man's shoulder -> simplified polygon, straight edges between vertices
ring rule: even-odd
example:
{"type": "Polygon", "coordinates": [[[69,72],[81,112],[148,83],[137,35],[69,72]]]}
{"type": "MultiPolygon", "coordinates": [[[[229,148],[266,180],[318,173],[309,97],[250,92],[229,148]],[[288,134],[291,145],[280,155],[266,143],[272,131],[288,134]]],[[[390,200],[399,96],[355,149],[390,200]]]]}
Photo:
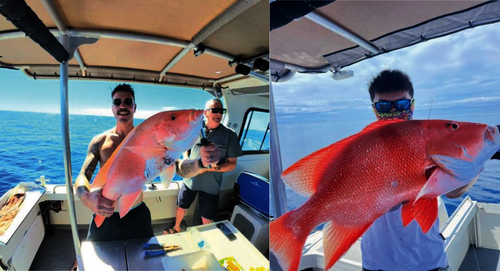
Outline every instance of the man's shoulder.
{"type": "Polygon", "coordinates": [[[113,131],[115,130],[112,128],[108,130],[96,135],[92,138],[91,143],[95,144],[96,143],[101,143],[107,139],[108,137],[117,136],[113,131]]]}
{"type": "Polygon", "coordinates": [[[222,124],[219,126],[221,126],[221,130],[222,129],[227,133],[231,133],[235,135],[236,135],[235,131],[233,129],[222,124]]]}

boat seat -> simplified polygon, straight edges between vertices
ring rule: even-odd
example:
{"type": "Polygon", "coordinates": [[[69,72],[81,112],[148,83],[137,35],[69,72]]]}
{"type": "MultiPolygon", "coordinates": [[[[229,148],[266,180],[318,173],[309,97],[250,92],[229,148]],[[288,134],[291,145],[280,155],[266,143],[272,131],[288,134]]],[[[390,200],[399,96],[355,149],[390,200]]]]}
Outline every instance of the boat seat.
{"type": "Polygon", "coordinates": [[[256,211],[260,214],[265,218],[269,219],[269,180],[266,178],[257,174],[245,171],[244,171],[239,174],[235,183],[235,191],[242,203],[248,206],[256,211]]]}
{"type": "Polygon", "coordinates": [[[265,178],[256,174],[244,171],[238,175],[235,185],[235,190],[241,203],[235,206],[231,218],[231,222],[264,256],[269,257],[269,185],[269,181],[265,178]]]}

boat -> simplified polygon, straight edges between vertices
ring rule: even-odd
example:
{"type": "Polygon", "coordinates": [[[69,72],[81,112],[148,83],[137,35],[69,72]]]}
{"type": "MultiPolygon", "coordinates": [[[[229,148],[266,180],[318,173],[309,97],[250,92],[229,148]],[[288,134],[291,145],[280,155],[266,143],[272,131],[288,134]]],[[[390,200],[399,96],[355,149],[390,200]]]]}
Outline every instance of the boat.
{"type": "MultiPolygon", "coordinates": [[[[269,171],[269,19],[269,7],[267,1],[251,0],[168,1],[86,1],[33,0],[5,1],[0,1],[0,13],[8,18],[0,21],[0,68],[20,71],[32,79],[34,85],[44,80],[59,80],[61,87],[61,113],[63,157],[64,161],[65,184],[47,184],[42,176],[39,180],[24,180],[0,198],[1,207],[14,192],[26,195],[21,208],[8,229],[0,238],[0,270],[69,270],[77,258],[78,270],[101,268],[122,269],[165,269],[165,258],[170,257],[168,262],[188,264],[192,259],[210,259],[193,243],[196,236],[205,240],[208,245],[203,249],[220,261],[220,257],[234,257],[246,271],[251,267],[268,269],[268,217],[252,203],[268,199],[269,171]],[[144,263],[142,244],[111,243],[95,244],[85,240],[92,213],[75,197],[71,167],[71,144],[69,136],[68,80],[128,82],[153,85],[160,89],[175,86],[177,90],[194,89],[221,99],[228,111],[222,123],[234,130],[239,137],[244,153],[239,159],[235,170],[224,174],[220,196],[219,219],[215,224],[202,225],[196,201],[187,212],[181,227],[191,233],[164,235],[162,231],[173,225],[180,182],[173,182],[166,188],[159,181],[144,186],[144,200],[152,214],[155,242],[175,239],[193,249],[173,253],[144,263]],[[255,195],[234,196],[237,179],[240,185],[250,184],[261,188],[255,195]],[[232,243],[216,228],[224,224],[237,238],[232,243]],[[248,131],[259,131],[250,138],[248,131]],[[226,250],[219,249],[223,245],[228,245],[226,250]],[[130,252],[138,248],[136,256],[130,252]],[[109,252],[118,249],[118,255],[109,252]]],[[[187,269],[193,266],[183,265],[187,269]]]]}
{"type": "MultiPolygon", "coordinates": [[[[292,4],[282,1],[272,1],[271,6],[270,60],[271,64],[271,124],[278,122],[273,112],[277,106],[274,101],[277,85],[288,81],[293,82],[293,78],[298,74],[313,75],[321,73],[329,73],[334,80],[351,80],[355,73],[347,68],[351,65],[433,39],[438,39],[466,29],[479,28],[485,25],[498,23],[500,19],[500,3],[496,1],[466,1],[454,2],[418,1],[322,1],[318,7],[306,1],[296,1],[292,4]]],[[[450,270],[498,270],[500,266],[500,239],[497,230],[500,225],[500,204],[478,202],[467,196],[452,214],[448,214],[442,200],[439,200],[440,231],[445,239],[445,248],[449,260],[450,270]]],[[[279,217],[287,211],[286,191],[284,183],[280,177],[282,170],[282,146],[278,137],[279,126],[273,126],[271,142],[271,203],[272,217],[279,217]]],[[[302,252],[300,270],[324,270],[323,233],[319,228],[310,234],[302,252]]],[[[330,270],[360,270],[362,265],[360,243],[360,238],[350,249],[330,270]]],[[[271,264],[272,271],[281,269],[272,259],[271,264]]],[[[279,91],[287,91],[284,87],[279,91]]],[[[332,95],[337,91],[333,88],[332,95]]]]}

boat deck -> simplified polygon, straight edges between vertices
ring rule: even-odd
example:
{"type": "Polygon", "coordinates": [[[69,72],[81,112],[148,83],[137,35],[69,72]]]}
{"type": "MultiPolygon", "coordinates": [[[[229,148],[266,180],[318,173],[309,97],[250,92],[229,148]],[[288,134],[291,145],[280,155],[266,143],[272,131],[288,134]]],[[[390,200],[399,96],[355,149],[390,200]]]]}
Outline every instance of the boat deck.
{"type": "MultiPolygon", "coordinates": [[[[70,225],[66,226],[52,226],[53,232],[53,236],[46,232],[45,236],[31,265],[30,270],[70,270],[74,263],[76,258],[70,225]]],[[[174,224],[171,220],[159,221],[154,221],[153,228],[155,236],[162,235],[164,230],[173,226],[174,224]]],[[[79,227],[79,237],[81,242],[86,240],[88,229],[87,225],[84,227],[79,227]]],[[[184,220],[181,224],[181,227],[184,231],[187,227],[187,224],[184,220]]]]}
{"type": "Polygon", "coordinates": [[[470,245],[466,255],[458,271],[495,271],[500,270],[500,251],[491,249],[480,248],[476,248],[472,245],[470,245]]]}

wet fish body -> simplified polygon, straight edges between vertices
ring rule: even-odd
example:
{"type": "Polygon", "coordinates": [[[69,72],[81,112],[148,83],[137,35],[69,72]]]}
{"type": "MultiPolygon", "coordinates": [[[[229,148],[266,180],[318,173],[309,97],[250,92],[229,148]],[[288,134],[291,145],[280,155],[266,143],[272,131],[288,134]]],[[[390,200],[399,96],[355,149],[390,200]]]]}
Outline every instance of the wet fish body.
{"type": "Polygon", "coordinates": [[[498,128],[481,124],[440,120],[411,121],[378,121],[368,126],[361,132],[315,152],[299,161],[283,172],[282,176],[286,183],[299,194],[310,197],[302,206],[285,214],[270,224],[270,248],[284,270],[298,270],[302,248],[310,232],[320,224],[326,222],[323,231],[323,244],[325,260],[325,269],[329,269],[370,226],[378,218],[398,204],[404,203],[402,209],[403,225],[407,225],[415,219],[426,234],[437,218],[437,197],[468,184],[479,175],[483,169],[483,165],[500,147],[500,136],[498,128]]]}
{"type": "MultiPolygon", "coordinates": [[[[167,111],[158,113],[147,119],[131,131],[118,147],[100,170],[91,186],[94,189],[103,187],[102,196],[108,199],[117,201],[116,207],[119,211],[121,217],[125,216],[131,208],[141,193],[146,182],[153,180],[159,175],[165,187],[168,187],[175,172],[175,162],[183,153],[194,145],[199,135],[202,126],[203,110],[180,110],[178,111],[167,111]]],[[[98,228],[103,222],[105,217],[96,215],[95,221],[98,228]]]]}

